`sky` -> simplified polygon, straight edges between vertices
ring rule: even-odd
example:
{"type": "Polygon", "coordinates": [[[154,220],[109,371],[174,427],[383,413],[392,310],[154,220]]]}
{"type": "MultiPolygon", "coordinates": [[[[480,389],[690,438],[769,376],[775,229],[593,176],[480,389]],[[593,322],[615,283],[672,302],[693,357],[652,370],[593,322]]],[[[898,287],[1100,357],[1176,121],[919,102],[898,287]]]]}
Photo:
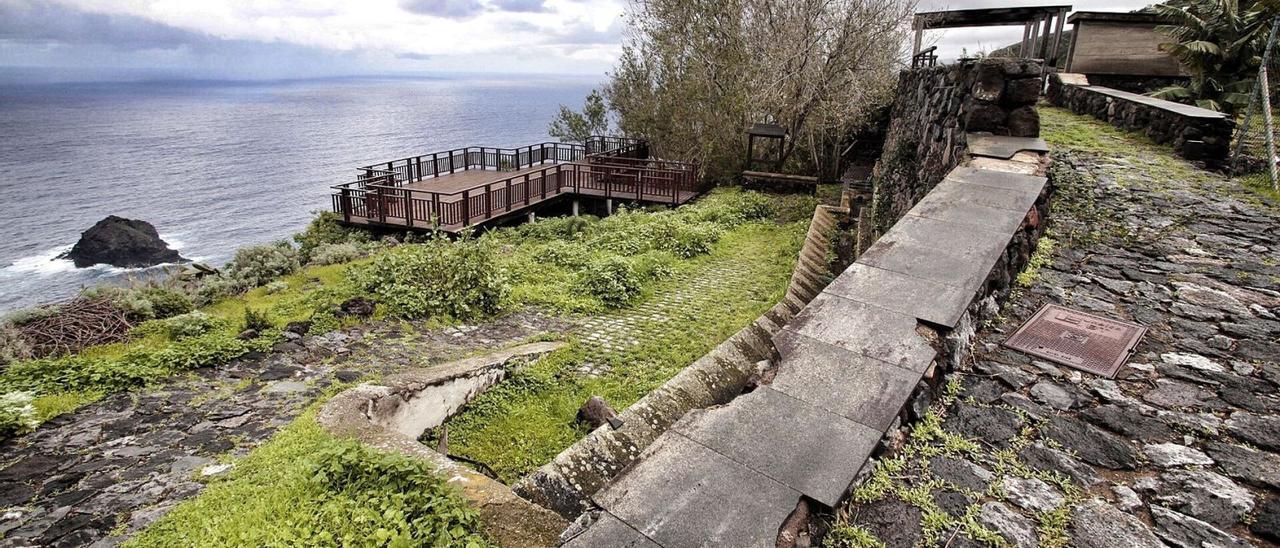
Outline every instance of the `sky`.
{"type": "MultiPolygon", "coordinates": [[[[620,50],[626,0],[0,0],[0,65],[12,79],[81,80],[132,78],[276,79],[369,74],[464,72],[602,75],[610,69],[620,50]]],[[[1018,26],[928,32],[925,43],[938,45],[942,59],[952,59],[963,52],[990,51],[1021,39],[1018,26]]],[[[921,0],[920,11],[1028,4],[1006,0],[921,0]]],[[[1129,11],[1150,2],[1126,0],[1090,0],[1074,2],[1075,9],[1129,11]]]]}

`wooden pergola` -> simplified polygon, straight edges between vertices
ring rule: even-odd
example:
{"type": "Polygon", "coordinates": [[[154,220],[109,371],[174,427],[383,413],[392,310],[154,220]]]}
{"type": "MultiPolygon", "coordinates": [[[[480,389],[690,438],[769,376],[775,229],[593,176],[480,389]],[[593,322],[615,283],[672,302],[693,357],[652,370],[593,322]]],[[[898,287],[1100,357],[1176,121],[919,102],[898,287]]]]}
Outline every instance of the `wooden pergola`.
{"type": "Polygon", "coordinates": [[[1019,56],[1023,58],[1034,57],[1053,61],[1055,69],[1061,40],[1061,36],[1067,13],[1073,8],[1069,5],[1051,5],[938,11],[917,13],[913,20],[914,37],[913,58],[921,55],[922,37],[925,30],[952,28],[1023,25],[1024,29],[1019,56]],[[1051,36],[1054,43],[1050,51],[1049,43],[1051,36]],[[1034,47],[1038,40],[1039,48],[1034,47]]]}

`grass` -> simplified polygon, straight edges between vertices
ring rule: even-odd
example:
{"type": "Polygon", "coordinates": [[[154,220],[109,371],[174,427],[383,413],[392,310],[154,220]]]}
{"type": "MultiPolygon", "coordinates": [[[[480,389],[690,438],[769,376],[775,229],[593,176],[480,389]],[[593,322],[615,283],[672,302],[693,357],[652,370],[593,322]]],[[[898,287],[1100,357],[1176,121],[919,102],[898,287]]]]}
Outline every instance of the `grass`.
{"type": "MultiPolygon", "coordinates": [[[[580,405],[592,395],[599,395],[619,411],[629,406],[764,312],[782,298],[807,225],[803,222],[784,223],[762,222],[745,224],[726,233],[709,254],[676,264],[671,279],[655,283],[633,307],[672,296],[680,287],[718,267],[740,266],[745,274],[734,279],[716,280],[665,323],[640,321],[639,345],[603,357],[589,344],[577,342],[516,373],[510,379],[480,396],[449,422],[450,452],[488,464],[509,484],[549,460],[587,432],[574,418],[580,405]],[[571,371],[587,361],[608,366],[609,372],[598,377],[584,377],[571,371]]],[[[578,306],[578,302],[560,302],[565,306],[578,306]]]]}
{"type": "Polygon", "coordinates": [[[392,545],[484,546],[473,510],[440,479],[430,474],[417,474],[409,492],[400,492],[401,485],[388,494],[389,487],[366,486],[355,492],[333,488],[333,482],[316,481],[319,475],[328,471],[321,455],[331,455],[337,450],[358,451],[349,465],[373,468],[384,464],[379,460],[390,460],[395,471],[420,466],[410,458],[363,453],[351,447],[354,442],[341,440],[325,432],[314,419],[321,402],[316,402],[293,422],[279,431],[272,439],[235,463],[234,468],[223,478],[212,480],[198,497],[184,501],[125,544],[132,547],[207,546],[359,546],[392,545]],[[449,534],[423,535],[423,529],[406,522],[405,509],[396,502],[423,499],[432,505],[417,511],[432,513],[431,520],[448,522],[449,534]]]}
{"type": "Polygon", "coordinates": [[[1093,156],[1141,168],[1118,173],[1116,182],[1122,185],[1134,178],[1162,180],[1174,179],[1189,182],[1208,191],[1231,194],[1240,199],[1253,202],[1265,200],[1275,204],[1280,203],[1280,193],[1270,187],[1268,176],[1265,172],[1230,178],[1222,174],[1201,169],[1192,163],[1174,155],[1169,145],[1159,145],[1143,134],[1121,130],[1090,116],[1078,115],[1064,109],[1043,104],[1038,107],[1041,118],[1041,136],[1056,150],[1093,156]],[[1223,184],[1230,180],[1239,183],[1239,187],[1223,184]]]}

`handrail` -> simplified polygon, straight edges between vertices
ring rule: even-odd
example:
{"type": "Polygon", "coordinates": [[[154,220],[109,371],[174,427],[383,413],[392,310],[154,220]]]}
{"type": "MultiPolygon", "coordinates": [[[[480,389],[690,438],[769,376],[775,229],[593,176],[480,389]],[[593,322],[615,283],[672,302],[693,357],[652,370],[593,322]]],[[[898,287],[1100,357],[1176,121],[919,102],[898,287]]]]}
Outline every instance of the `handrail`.
{"type": "Polygon", "coordinates": [[[402,187],[392,177],[389,184],[366,184],[350,183],[334,186],[333,207],[349,222],[352,217],[362,217],[366,220],[412,227],[417,223],[440,226],[467,226],[475,222],[481,222],[565,192],[583,193],[659,202],[679,203],[682,193],[693,193],[699,190],[696,164],[684,164],[679,170],[603,162],[567,162],[450,192],[402,187]]]}
{"type": "Polygon", "coordinates": [[[357,168],[362,172],[378,170],[395,173],[397,178],[405,182],[412,182],[472,168],[503,170],[518,170],[547,163],[574,161],[595,155],[619,156],[647,149],[647,143],[639,139],[615,137],[591,136],[584,144],[553,142],[545,142],[513,148],[473,146],[430,153],[382,162],[357,168]]]}

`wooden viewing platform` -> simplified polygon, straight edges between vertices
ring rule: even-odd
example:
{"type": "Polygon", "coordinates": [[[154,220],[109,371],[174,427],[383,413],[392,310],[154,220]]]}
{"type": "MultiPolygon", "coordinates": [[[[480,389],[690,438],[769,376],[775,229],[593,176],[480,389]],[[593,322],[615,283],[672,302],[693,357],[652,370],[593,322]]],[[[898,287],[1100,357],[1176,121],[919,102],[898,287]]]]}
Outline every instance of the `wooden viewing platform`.
{"type": "Polygon", "coordinates": [[[583,144],[544,143],[513,149],[471,147],[422,155],[360,168],[357,181],[333,186],[332,206],[346,224],[403,229],[438,229],[450,233],[512,215],[561,196],[577,195],[676,205],[686,202],[701,193],[697,165],[649,158],[647,141],[609,137],[593,137],[583,144]]]}

